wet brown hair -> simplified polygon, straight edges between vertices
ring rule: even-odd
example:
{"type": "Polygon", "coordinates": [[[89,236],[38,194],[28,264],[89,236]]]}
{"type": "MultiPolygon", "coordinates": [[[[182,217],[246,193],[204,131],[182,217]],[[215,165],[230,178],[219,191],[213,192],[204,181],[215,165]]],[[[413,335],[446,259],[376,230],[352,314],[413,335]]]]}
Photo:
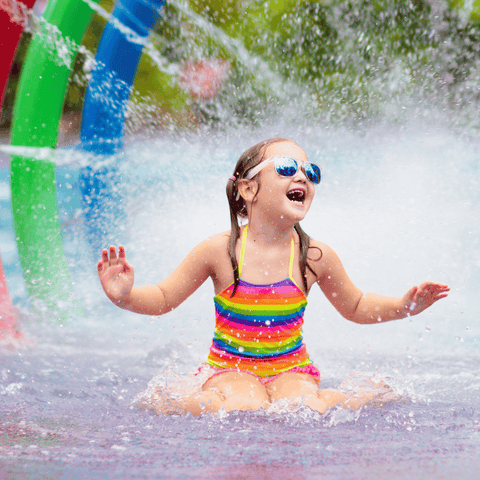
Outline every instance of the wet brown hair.
{"type": "MultiPolygon", "coordinates": [[[[246,205],[237,188],[238,182],[246,177],[249,171],[264,160],[269,146],[276,143],[287,142],[296,143],[283,138],[274,138],[268,140],[262,141],[251,147],[242,154],[237,162],[232,177],[228,180],[226,190],[230,210],[231,228],[231,232],[228,246],[228,250],[234,274],[234,288],[232,296],[235,295],[239,282],[238,261],[236,257],[236,247],[237,241],[240,236],[240,227],[238,221],[238,217],[247,218],[247,210],[246,205]]],[[[300,267],[302,275],[304,291],[307,293],[308,287],[306,273],[307,268],[313,272],[312,268],[308,265],[307,258],[308,251],[310,247],[310,238],[303,230],[298,222],[293,226],[299,237],[300,245],[300,267]]]]}

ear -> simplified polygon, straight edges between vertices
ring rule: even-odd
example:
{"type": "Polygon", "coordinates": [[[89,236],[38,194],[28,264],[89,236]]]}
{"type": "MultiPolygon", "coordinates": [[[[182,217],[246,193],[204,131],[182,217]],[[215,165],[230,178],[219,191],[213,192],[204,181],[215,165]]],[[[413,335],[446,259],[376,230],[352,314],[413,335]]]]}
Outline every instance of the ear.
{"type": "Polygon", "coordinates": [[[254,199],[258,191],[259,186],[257,182],[254,180],[243,179],[238,182],[237,187],[239,193],[245,202],[251,203],[254,199]]]}

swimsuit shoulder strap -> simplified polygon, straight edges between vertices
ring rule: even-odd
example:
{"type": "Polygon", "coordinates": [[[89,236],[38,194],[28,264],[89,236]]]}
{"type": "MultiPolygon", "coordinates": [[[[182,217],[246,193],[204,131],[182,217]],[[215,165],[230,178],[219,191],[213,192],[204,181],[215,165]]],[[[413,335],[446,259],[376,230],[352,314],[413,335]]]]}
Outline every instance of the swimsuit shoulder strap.
{"type": "Polygon", "coordinates": [[[238,267],[238,272],[240,278],[242,270],[245,254],[247,236],[247,233],[248,225],[246,225],[243,232],[242,238],[241,249],[238,267]]]}
{"type": "Polygon", "coordinates": [[[293,270],[294,260],[295,248],[295,244],[294,237],[292,237],[291,242],[291,249],[289,263],[289,278],[293,279],[293,270]]]}

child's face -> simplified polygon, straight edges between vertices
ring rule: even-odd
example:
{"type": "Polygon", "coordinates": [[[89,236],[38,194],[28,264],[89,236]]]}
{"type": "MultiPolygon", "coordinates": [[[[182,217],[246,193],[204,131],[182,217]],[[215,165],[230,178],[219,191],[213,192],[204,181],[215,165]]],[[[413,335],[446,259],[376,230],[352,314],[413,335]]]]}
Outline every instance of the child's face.
{"type": "MultiPolygon", "coordinates": [[[[274,163],[269,163],[257,176],[260,188],[256,198],[258,202],[258,206],[262,205],[267,209],[269,213],[286,220],[291,220],[297,222],[303,219],[308,211],[315,194],[315,187],[313,183],[308,180],[300,167],[293,177],[282,177],[276,172],[274,163]]],[[[296,160],[299,166],[304,162],[308,162],[308,158],[305,152],[297,145],[291,142],[274,143],[268,147],[266,153],[265,160],[278,155],[284,155],[292,158],[296,160]]]]}

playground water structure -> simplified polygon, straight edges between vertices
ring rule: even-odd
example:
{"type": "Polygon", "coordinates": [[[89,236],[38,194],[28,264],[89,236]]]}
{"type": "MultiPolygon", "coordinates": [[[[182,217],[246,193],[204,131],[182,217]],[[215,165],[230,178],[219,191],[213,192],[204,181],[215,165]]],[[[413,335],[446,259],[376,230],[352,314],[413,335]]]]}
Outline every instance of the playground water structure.
{"type": "Polygon", "coordinates": [[[56,164],[56,195],[63,250],[84,317],[67,322],[40,318],[31,311],[28,288],[20,265],[12,223],[9,172],[3,169],[0,184],[2,223],[0,250],[13,302],[23,315],[23,332],[31,341],[22,348],[0,351],[0,474],[12,478],[260,478],[375,478],[390,475],[397,478],[474,478],[480,465],[479,363],[479,308],[475,300],[480,266],[478,212],[478,140],[452,131],[430,106],[425,115],[394,125],[387,123],[368,127],[359,133],[301,114],[287,103],[259,127],[238,127],[215,133],[207,129],[176,136],[159,133],[155,138],[131,140],[109,158],[75,149],[55,150],[8,144],[2,150],[16,155],[29,155],[39,162],[46,156],[56,164]],[[317,289],[310,294],[304,336],[312,357],[321,370],[323,387],[336,387],[351,374],[387,381],[406,399],[378,409],[367,408],[355,413],[335,408],[323,417],[302,406],[292,413],[280,402],[267,412],[221,413],[198,418],[174,416],[159,417],[135,408],[132,403],[152,378],[167,390],[188,376],[206,358],[214,325],[211,285],[205,285],[180,308],[161,318],[140,317],[113,307],[105,300],[95,276],[96,257],[92,254],[81,185],[84,166],[96,170],[116,165],[115,186],[123,204],[110,243],[124,242],[139,284],[157,281],[167,275],[196,243],[211,234],[228,229],[228,210],[223,188],[238,155],[257,140],[275,136],[293,137],[324,170],[324,179],[303,228],[310,234],[335,248],[354,282],[364,290],[396,295],[428,277],[451,285],[451,296],[419,317],[383,325],[356,326],[340,318],[317,289]]]}

